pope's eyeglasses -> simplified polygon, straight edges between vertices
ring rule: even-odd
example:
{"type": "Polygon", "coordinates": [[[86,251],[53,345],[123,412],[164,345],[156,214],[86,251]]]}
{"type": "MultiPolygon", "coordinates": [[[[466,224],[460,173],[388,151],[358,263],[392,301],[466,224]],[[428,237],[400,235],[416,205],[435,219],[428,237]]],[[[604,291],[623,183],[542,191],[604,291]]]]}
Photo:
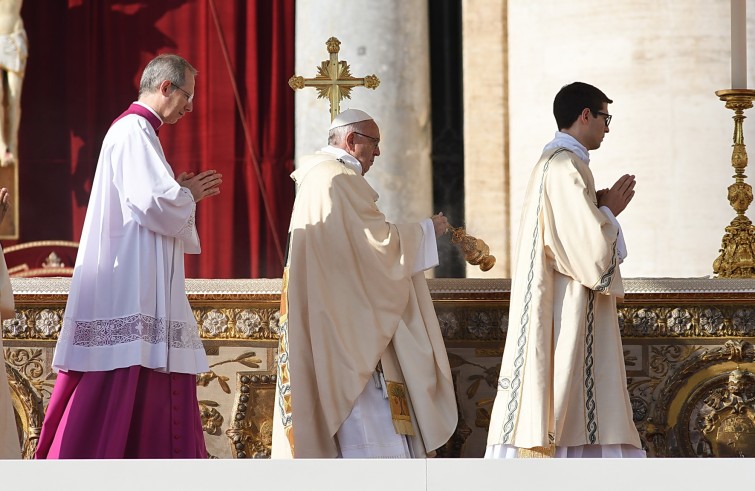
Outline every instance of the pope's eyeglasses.
{"type": "Polygon", "coordinates": [[[364,137],[368,139],[372,142],[375,147],[378,147],[380,142],[380,139],[378,138],[372,137],[368,135],[363,134],[359,132],[354,131],[354,133],[364,137]]]}

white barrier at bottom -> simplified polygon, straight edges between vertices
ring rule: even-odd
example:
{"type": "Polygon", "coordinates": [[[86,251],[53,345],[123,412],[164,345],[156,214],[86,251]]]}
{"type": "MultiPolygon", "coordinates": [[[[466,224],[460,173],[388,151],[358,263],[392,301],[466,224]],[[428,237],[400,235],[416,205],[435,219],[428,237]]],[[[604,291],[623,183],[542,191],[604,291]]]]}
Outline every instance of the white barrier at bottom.
{"type": "Polygon", "coordinates": [[[502,460],[465,459],[428,459],[424,460],[176,460],[0,461],[0,491],[12,491],[47,489],[57,491],[108,491],[241,490],[374,491],[464,491],[591,490],[629,491],[644,490],[691,490],[716,489],[726,482],[739,482],[749,489],[748,476],[755,465],[754,459],[585,459],[575,460],[537,459],[502,460]]]}

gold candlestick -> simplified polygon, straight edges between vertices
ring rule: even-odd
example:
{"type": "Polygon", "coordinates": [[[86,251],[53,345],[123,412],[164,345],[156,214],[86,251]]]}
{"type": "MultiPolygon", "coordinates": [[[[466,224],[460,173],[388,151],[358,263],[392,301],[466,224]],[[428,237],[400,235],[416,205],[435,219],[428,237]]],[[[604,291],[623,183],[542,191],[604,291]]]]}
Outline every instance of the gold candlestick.
{"type": "Polygon", "coordinates": [[[465,255],[466,261],[472,265],[478,265],[482,271],[489,271],[495,264],[496,260],[495,256],[490,255],[489,246],[482,240],[467,234],[463,227],[454,228],[449,226],[448,232],[452,235],[450,241],[458,246],[465,255]]]}
{"type": "Polygon", "coordinates": [[[747,109],[752,108],[755,97],[755,90],[749,89],[729,89],[716,91],[716,95],[725,103],[726,108],[735,110],[734,121],[733,148],[731,161],[736,173],[732,176],[736,181],[728,187],[728,198],[737,215],[725,229],[720,254],[713,263],[714,274],[721,278],[755,278],[755,228],[750,220],[745,216],[745,212],[753,200],[752,187],[743,181],[747,177],[744,173],[748,163],[748,159],[745,147],[742,127],[745,117],[743,113],[747,109]]]}

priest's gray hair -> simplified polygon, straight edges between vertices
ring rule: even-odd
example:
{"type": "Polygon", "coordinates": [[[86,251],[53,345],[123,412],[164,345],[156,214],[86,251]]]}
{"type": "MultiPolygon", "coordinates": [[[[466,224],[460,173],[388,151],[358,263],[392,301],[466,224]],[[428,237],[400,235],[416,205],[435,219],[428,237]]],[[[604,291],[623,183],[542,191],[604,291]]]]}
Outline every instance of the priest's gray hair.
{"type": "Polygon", "coordinates": [[[139,95],[156,92],[163,81],[167,80],[179,87],[183,86],[185,82],[185,75],[187,68],[195,77],[198,72],[189,62],[180,56],[173,54],[160,54],[148,63],[143,72],[140,82],[139,95]]]}
{"type": "Polygon", "coordinates": [[[334,128],[329,131],[328,144],[332,146],[338,146],[344,144],[349,133],[354,132],[358,132],[363,129],[365,121],[359,121],[361,122],[352,123],[334,128]]]}

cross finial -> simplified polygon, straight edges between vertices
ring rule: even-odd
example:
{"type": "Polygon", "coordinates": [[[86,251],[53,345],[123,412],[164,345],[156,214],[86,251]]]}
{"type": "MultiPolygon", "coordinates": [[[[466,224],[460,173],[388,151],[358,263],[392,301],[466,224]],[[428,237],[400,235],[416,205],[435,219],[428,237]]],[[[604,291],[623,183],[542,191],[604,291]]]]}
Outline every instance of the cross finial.
{"type": "Polygon", "coordinates": [[[318,98],[326,98],[330,100],[330,106],[331,122],[340,112],[340,101],[344,98],[350,98],[351,89],[358,86],[374,89],[381,83],[376,75],[369,75],[362,78],[356,78],[351,75],[349,66],[347,62],[338,60],[338,53],[340,49],[340,41],[334,37],[330,37],[326,44],[331,59],[323,61],[317,69],[318,75],[309,79],[299,76],[293,76],[289,81],[290,87],[294,90],[312,86],[318,90],[318,98]]]}

